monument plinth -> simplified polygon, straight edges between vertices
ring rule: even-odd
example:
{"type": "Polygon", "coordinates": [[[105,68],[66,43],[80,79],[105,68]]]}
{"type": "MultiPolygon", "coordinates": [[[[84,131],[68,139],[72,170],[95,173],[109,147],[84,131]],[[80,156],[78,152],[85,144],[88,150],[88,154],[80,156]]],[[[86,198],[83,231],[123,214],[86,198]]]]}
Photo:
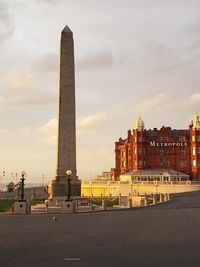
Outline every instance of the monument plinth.
{"type": "Polygon", "coordinates": [[[68,187],[66,171],[71,169],[71,196],[80,196],[81,190],[80,180],[78,180],[76,166],[76,121],[75,98],[75,82],[74,59],[74,49],[73,34],[67,25],[63,30],[61,34],[60,53],[60,68],[59,91],[59,108],[58,131],[58,139],[57,162],[56,177],[49,184],[49,192],[51,197],[66,196],[68,191],[67,185],[68,187]]]}

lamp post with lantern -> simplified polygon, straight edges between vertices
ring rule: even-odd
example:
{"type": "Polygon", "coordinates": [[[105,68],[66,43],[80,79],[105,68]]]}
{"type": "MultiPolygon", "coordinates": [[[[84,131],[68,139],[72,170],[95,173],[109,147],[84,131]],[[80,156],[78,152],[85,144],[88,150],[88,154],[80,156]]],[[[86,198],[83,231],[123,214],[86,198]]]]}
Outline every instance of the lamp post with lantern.
{"type": "Polygon", "coordinates": [[[21,188],[20,199],[21,197],[20,201],[25,201],[24,198],[24,184],[25,178],[23,177],[27,174],[26,173],[23,169],[21,172],[21,176],[22,176],[20,180],[21,180],[21,188]]]}
{"type": "Polygon", "coordinates": [[[71,179],[72,171],[70,170],[68,170],[66,171],[68,183],[67,197],[66,201],[70,201],[71,195],[71,179]]]}

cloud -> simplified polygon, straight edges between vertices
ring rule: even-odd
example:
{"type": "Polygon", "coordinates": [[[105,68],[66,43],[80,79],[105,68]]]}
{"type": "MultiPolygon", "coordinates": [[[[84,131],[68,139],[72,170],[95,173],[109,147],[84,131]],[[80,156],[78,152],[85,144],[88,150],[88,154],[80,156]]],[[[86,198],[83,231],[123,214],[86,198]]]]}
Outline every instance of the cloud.
{"type": "Polygon", "coordinates": [[[49,133],[50,132],[51,134],[55,132],[57,130],[58,124],[58,120],[54,118],[51,119],[46,123],[43,125],[38,129],[36,130],[39,132],[45,133],[49,133]]]}
{"type": "MultiPolygon", "coordinates": [[[[85,137],[89,135],[94,135],[100,126],[107,120],[107,116],[105,112],[100,112],[95,114],[82,117],[77,120],[77,136],[79,139],[85,137]]],[[[35,132],[41,134],[43,139],[45,143],[50,144],[56,144],[57,140],[57,138],[58,120],[55,118],[53,118],[41,126],[35,129],[35,132]]]]}
{"type": "Polygon", "coordinates": [[[112,53],[108,51],[104,51],[94,54],[89,54],[77,60],[77,70],[83,71],[94,70],[101,68],[108,68],[112,66],[114,62],[114,59],[112,53]]]}
{"type": "Polygon", "coordinates": [[[181,96],[180,97],[169,93],[162,93],[155,95],[151,95],[151,97],[147,98],[137,104],[136,109],[137,111],[147,113],[145,112],[153,113],[157,112],[160,114],[171,114],[174,112],[183,114],[183,113],[187,114],[188,112],[193,113],[199,111],[200,101],[200,93],[194,93],[189,95],[181,96]]]}
{"type": "MultiPolygon", "coordinates": [[[[128,7],[143,8],[155,8],[164,7],[185,8],[200,7],[200,5],[199,0],[189,0],[191,1],[185,0],[170,0],[166,1],[158,0],[153,0],[149,1],[143,0],[126,0],[126,5],[130,6],[128,7]]],[[[124,4],[124,0],[109,0],[109,2],[124,4]]],[[[103,0],[106,2],[107,2],[107,0],[103,0]]]]}
{"type": "Polygon", "coordinates": [[[32,67],[33,71],[41,74],[41,71],[43,75],[44,74],[54,72],[58,72],[59,56],[56,54],[52,53],[48,53],[42,56],[38,59],[33,62],[32,67]]]}
{"type": "Polygon", "coordinates": [[[9,73],[5,79],[5,85],[6,89],[11,91],[14,92],[14,91],[18,93],[17,94],[21,92],[23,93],[29,91],[33,88],[35,81],[35,79],[34,74],[25,69],[20,69],[22,70],[17,70],[9,73]]]}
{"type": "Polygon", "coordinates": [[[193,105],[198,104],[199,106],[200,102],[200,93],[194,93],[196,94],[192,94],[190,97],[189,101],[190,101],[192,105],[195,104],[193,105]]]}
{"type": "Polygon", "coordinates": [[[8,6],[5,2],[1,1],[0,2],[0,44],[4,42],[6,40],[13,34],[14,30],[14,23],[13,18],[9,12],[8,10],[8,6]]]}
{"type": "Polygon", "coordinates": [[[16,95],[11,98],[7,97],[0,97],[0,109],[1,111],[6,110],[21,110],[29,108],[29,110],[34,109],[38,109],[38,107],[47,108],[55,105],[56,102],[57,104],[57,96],[52,94],[50,94],[43,92],[26,92],[26,94],[18,96],[16,95]]]}
{"type": "Polygon", "coordinates": [[[108,118],[106,112],[101,112],[79,118],[77,121],[77,137],[79,138],[83,136],[94,134],[97,130],[97,128],[101,126],[108,118]]]}

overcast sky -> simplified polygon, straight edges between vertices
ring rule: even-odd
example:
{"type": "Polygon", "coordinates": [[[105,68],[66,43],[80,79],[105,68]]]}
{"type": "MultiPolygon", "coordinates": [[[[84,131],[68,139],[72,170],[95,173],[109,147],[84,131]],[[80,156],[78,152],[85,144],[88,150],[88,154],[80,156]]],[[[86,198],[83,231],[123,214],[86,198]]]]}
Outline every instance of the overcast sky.
{"type": "Polygon", "coordinates": [[[125,138],[128,129],[133,129],[135,121],[140,113],[144,121],[147,129],[155,127],[159,128],[163,125],[178,129],[187,129],[194,113],[200,113],[200,0],[195,0],[95,0],[0,0],[0,153],[0,174],[6,170],[6,177],[3,181],[9,181],[11,172],[18,172],[22,169],[27,170],[27,182],[41,182],[44,173],[46,182],[55,175],[56,163],[56,152],[58,97],[58,68],[60,33],[67,24],[74,33],[76,76],[77,148],[77,170],[80,178],[91,178],[100,173],[114,167],[114,142],[120,137],[125,138]]]}

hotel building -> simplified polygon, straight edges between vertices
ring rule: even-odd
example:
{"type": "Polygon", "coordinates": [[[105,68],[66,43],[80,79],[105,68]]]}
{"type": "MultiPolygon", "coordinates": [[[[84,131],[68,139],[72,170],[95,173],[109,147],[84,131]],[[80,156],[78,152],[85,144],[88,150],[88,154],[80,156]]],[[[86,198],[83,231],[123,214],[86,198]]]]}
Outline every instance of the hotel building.
{"type": "Polygon", "coordinates": [[[141,117],[138,118],[132,131],[130,130],[127,131],[127,136],[125,139],[119,138],[119,140],[115,142],[115,168],[111,169],[112,180],[119,180],[120,175],[123,175],[127,173],[132,173],[144,170],[152,172],[154,170],[173,170],[177,172],[180,172],[189,176],[191,180],[200,180],[200,125],[199,116],[195,115],[188,129],[180,130],[173,129],[164,126],[160,129],[155,128],[149,130],[145,129],[145,125],[141,117]]]}

